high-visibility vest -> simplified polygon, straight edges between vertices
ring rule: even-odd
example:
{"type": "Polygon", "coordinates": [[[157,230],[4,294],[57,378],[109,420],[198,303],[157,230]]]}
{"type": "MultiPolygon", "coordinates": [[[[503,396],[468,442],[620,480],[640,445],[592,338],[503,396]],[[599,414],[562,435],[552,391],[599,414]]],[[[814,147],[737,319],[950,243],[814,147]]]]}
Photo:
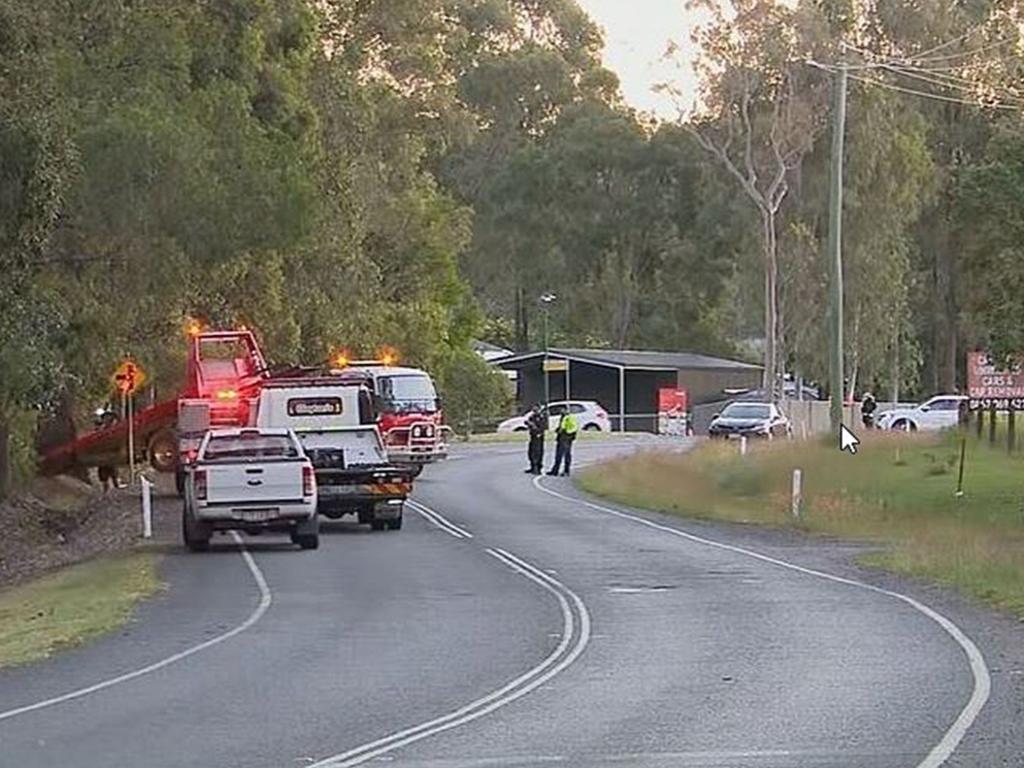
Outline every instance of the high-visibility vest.
{"type": "Polygon", "coordinates": [[[560,431],[567,435],[574,435],[578,432],[579,426],[576,418],[572,413],[567,413],[563,415],[559,428],[560,431]]]}

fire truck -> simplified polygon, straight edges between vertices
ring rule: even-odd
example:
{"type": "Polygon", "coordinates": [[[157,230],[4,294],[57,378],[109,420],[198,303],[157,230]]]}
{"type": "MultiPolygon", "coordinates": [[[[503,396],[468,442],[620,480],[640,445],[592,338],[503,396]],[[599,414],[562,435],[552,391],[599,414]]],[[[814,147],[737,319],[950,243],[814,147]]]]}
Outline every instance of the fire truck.
{"type": "Polygon", "coordinates": [[[414,477],[420,475],[424,465],[447,458],[447,440],[450,429],[444,424],[443,411],[433,381],[427,372],[417,368],[398,366],[394,357],[386,355],[376,360],[350,361],[341,355],[330,372],[342,380],[366,386],[372,393],[378,426],[386,446],[389,460],[396,465],[411,468],[414,477]]]}

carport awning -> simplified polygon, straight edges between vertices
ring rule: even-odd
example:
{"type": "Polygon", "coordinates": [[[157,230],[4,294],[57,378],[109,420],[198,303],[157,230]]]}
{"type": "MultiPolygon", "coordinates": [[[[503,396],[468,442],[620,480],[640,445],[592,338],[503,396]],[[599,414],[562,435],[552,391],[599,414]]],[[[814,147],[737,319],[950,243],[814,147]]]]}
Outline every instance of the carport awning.
{"type": "Polygon", "coordinates": [[[597,350],[553,348],[546,352],[540,351],[521,354],[495,361],[502,368],[518,368],[535,360],[547,357],[562,358],[576,362],[593,364],[617,369],[657,371],[702,370],[760,370],[759,366],[737,361],[686,352],[637,351],[633,350],[597,350]]]}

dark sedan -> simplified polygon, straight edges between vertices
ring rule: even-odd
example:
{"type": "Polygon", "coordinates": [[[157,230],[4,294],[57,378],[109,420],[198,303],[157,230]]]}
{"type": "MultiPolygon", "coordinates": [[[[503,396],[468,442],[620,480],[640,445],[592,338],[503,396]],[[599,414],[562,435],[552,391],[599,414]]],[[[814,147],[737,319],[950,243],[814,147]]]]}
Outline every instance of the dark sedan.
{"type": "Polygon", "coordinates": [[[709,436],[715,438],[761,437],[768,438],[791,436],[791,428],[788,420],[775,404],[758,402],[733,402],[712,419],[709,428],[709,436]]]}

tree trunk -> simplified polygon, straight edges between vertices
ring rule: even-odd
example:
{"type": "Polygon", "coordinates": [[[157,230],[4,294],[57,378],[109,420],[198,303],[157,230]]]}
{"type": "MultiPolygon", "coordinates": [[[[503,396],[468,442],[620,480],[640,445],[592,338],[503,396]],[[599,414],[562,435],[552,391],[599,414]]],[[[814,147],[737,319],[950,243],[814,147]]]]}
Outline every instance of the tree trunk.
{"type": "Polygon", "coordinates": [[[515,321],[515,343],[518,352],[525,352],[529,350],[529,338],[527,314],[524,297],[524,290],[521,285],[517,285],[515,291],[514,305],[515,321]]]}
{"type": "Polygon", "coordinates": [[[852,357],[849,376],[849,384],[847,396],[848,401],[853,402],[855,398],[859,367],[859,307],[854,316],[854,324],[852,336],[852,357]]]}
{"type": "Polygon", "coordinates": [[[894,327],[892,347],[893,353],[891,375],[892,375],[891,394],[891,399],[894,406],[899,401],[900,389],[900,334],[899,323],[897,322],[894,327]]]}
{"type": "Polygon", "coordinates": [[[4,499],[10,494],[12,485],[12,476],[10,454],[10,428],[5,418],[0,415],[0,500],[4,499]]]}
{"type": "Polygon", "coordinates": [[[778,332],[777,306],[778,280],[777,245],[775,223],[775,215],[769,211],[763,211],[764,238],[765,300],[765,337],[763,387],[768,396],[775,399],[777,383],[777,359],[776,355],[778,332]]]}

